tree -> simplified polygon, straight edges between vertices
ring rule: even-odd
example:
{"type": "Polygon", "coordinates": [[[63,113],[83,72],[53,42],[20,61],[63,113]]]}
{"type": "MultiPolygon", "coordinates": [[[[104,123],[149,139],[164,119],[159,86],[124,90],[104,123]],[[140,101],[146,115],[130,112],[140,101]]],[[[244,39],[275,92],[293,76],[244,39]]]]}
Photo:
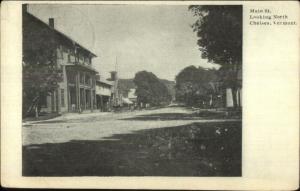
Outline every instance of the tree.
{"type": "Polygon", "coordinates": [[[176,77],[176,100],[184,103],[189,106],[197,106],[204,107],[211,104],[208,102],[212,102],[214,97],[219,93],[216,87],[217,77],[215,69],[205,69],[201,67],[189,66],[181,71],[176,77]]]}
{"type": "Polygon", "coordinates": [[[56,56],[57,44],[54,37],[55,33],[50,29],[46,27],[41,26],[30,19],[27,18],[31,16],[24,13],[23,16],[23,84],[23,114],[26,115],[31,114],[35,112],[35,115],[38,116],[42,100],[41,98],[45,97],[58,88],[58,83],[62,81],[62,71],[58,67],[56,63],[56,56]]]}
{"type": "Polygon", "coordinates": [[[51,66],[47,66],[40,64],[42,65],[36,66],[27,65],[23,66],[23,109],[24,115],[32,114],[34,111],[37,118],[40,111],[42,102],[45,101],[41,98],[44,98],[58,88],[58,83],[62,78],[61,74],[61,70],[55,67],[51,66]]]}
{"type": "Polygon", "coordinates": [[[154,106],[166,105],[167,104],[172,100],[171,96],[167,88],[164,84],[164,83],[159,80],[153,73],[145,71],[141,71],[137,73],[136,73],[135,77],[133,81],[137,87],[136,92],[137,98],[137,102],[139,103],[150,104],[154,106]]]}
{"type": "Polygon", "coordinates": [[[203,58],[208,59],[209,62],[213,62],[220,65],[223,72],[222,79],[225,85],[231,88],[233,97],[233,101],[234,107],[237,107],[236,92],[239,84],[237,79],[238,73],[242,66],[242,6],[238,5],[222,5],[218,6],[204,5],[189,5],[189,10],[193,12],[195,16],[199,17],[197,21],[191,26],[197,34],[199,38],[197,44],[199,45],[202,57],[203,58]]]}

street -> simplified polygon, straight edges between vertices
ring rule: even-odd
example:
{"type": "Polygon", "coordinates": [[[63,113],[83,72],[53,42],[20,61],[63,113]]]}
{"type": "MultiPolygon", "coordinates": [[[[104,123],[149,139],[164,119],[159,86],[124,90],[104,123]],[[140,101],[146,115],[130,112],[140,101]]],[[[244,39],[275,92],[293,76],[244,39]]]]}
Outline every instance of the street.
{"type": "Polygon", "coordinates": [[[23,176],[30,176],[146,176],[241,176],[241,120],[235,119],[227,119],[221,116],[203,116],[195,114],[192,110],[181,107],[168,107],[152,110],[146,110],[117,113],[68,114],[49,120],[23,124],[23,176]]]}

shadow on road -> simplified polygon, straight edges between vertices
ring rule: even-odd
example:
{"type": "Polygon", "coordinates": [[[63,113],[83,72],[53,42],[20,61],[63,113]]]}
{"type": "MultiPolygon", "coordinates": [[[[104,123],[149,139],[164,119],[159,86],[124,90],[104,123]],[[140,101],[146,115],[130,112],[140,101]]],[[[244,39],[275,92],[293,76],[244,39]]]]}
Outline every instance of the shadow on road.
{"type": "Polygon", "coordinates": [[[26,176],[241,176],[241,122],[224,122],[222,123],[193,123],[188,125],[155,129],[134,131],[132,134],[120,134],[109,137],[105,140],[76,140],[64,143],[33,145],[23,146],[23,175],[26,176]]]}
{"type": "Polygon", "coordinates": [[[209,112],[203,111],[205,112],[193,113],[162,113],[143,115],[139,115],[135,117],[129,118],[125,118],[120,120],[140,120],[142,121],[159,120],[163,121],[168,120],[186,120],[205,119],[226,119],[231,118],[227,116],[225,112],[209,112]]]}

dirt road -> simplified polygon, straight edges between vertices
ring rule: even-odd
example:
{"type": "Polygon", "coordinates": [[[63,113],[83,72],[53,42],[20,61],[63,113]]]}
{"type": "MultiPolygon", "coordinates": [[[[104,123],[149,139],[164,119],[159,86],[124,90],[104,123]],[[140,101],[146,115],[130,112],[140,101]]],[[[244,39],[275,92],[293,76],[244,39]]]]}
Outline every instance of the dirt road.
{"type": "Polygon", "coordinates": [[[207,117],[200,117],[190,110],[183,108],[164,108],[155,110],[139,111],[118,114],[112,113],[70,114],[47,121],[23,124],[23,176],[30,176],[241,176],[241,121],[207,117]]]}

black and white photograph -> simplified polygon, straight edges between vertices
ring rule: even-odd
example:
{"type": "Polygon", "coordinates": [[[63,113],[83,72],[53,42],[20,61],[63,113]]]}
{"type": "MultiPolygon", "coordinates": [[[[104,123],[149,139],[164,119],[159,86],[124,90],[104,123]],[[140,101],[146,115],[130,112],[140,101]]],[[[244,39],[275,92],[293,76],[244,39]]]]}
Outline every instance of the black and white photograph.
{"type": "Polygon", "coordinates": [[[300,7],[298,1],[94,1],[77,1],[1,1],[0,98],[1,147],[0,152],[0,185],[6,189],[110,189],[163,190],[297,190],[299,186],[299,66],[300,56],[299,25],[300,7]]]}
{"type": "Polygon", "coordinates": [[[242,93],[243,5],[168,5],[134,4],[130,5],[120,4],[22,4],[22,95],[22,176],[37,177],[102,176],[151,176],[182,177],[242,177],[242,93]]]}

